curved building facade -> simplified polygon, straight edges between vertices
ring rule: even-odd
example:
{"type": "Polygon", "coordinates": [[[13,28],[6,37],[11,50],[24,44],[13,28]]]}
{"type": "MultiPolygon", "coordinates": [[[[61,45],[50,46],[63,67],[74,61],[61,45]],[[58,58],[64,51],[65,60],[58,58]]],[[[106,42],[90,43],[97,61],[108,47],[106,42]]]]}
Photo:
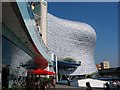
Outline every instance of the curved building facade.
{"type": "Polygon", "coordinates": [[[76,63],[80,63],[81,61],[81,66],[80,66],[71,74],[74,75],[80,75],[89,74],[97,71],[94,61],[94,50],[96,39],[96,34],[93,28],[89,25],[85,23],[72,21],[68,20],[61,19],[54,16],[50,14],[48,14],[48,20],[47,41],[47,45],[50,50],[55,53],[58,58],[59,59],[63,58],[70,57],[75,59],[76,63]]]}

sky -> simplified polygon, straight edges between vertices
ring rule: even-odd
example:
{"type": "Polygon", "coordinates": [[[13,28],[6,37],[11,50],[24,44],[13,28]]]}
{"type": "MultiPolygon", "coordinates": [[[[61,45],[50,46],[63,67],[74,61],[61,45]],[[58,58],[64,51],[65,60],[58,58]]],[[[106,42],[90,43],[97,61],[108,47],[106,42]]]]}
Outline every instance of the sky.
{"type": "Polygon", "coordinates": [[[84,22],[92,26],[94,29],[97,35],[97,37],[95,49],[94,55],[95,61],[95,63],[99,63],[106,60],[110,62],[110,67],[114,67],[118,66],[118,3],[112,2],[78,2],[48,2],[48,12],[60,18],[71,20],[73,21],[84,22]]]}

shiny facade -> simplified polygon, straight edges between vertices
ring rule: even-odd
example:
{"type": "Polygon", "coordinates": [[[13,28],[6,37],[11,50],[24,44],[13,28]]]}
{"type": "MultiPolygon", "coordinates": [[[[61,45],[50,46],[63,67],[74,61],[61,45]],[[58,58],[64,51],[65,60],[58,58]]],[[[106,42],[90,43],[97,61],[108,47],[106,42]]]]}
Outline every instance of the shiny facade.
{"type": "Polygon", "coordinates": [[[70,57],[75,59],[76,63],[80,63],[81,61],[81,66],[80,66],[71,74],[74,75],[78,75],[89,74],[97,71],[96,66],[95,68],[94,57],[94,50],[96,39],[96,34],[94,30],[91,26],[87,24],[82,22],[78,22],[67,20],[61,19],[52,15],[48,13],[48,21],[47,40],[47,45],[50,50],[54,53],[56,54],[56,55],[59,59],[63,58],[70,57]]]}

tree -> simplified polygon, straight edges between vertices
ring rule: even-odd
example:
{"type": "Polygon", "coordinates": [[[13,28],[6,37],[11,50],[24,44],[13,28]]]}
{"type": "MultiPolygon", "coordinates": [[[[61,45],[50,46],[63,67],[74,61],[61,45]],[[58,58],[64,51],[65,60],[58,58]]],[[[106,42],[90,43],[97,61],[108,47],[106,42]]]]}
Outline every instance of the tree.
{"type": "Polygon", "coordinates": [[[60,60],[73,63],[76,63],[74,59],[69,57],[65,57],[67,58],[63,58],[60,60]]]}

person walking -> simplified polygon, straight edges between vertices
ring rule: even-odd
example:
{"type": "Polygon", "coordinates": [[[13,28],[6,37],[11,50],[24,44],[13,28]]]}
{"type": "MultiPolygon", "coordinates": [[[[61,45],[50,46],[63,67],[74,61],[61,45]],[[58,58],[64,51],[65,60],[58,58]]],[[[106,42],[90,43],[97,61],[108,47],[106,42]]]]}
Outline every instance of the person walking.
{"type": "Polygon", "coordinates": [[[108,83],[105,84],[105,89],[103,90],[110,90],[110,87],[108,83]]]}
{"type": "Polygon", "coordinates": [[[120,81],[118,79],[117,84],[117,90],[120,90],[120,81]]]}
{"type": "Polygon", "coordinates": [[[55,89],[56,83],[56,78],[54,76],[52,79],[52,83],[53,89],[55,89]]]}
{"type": "Polygon", "coordinates": [[[31,8],[34,13],[35,6],[35,3],[33,2],[31,2],[31,8]]]}
{"type": "Polygon", "coordinates": [[[68,76],[67,80],[68,82],[68,86],[70,86],[70,78],[68,76]]]}
{"type": "Polygon", "coordinates": [[[86,90],[92,90],[92,87],[91,87],[89,82],[86,82],[86,86],[87,86],[86,90]]]}

